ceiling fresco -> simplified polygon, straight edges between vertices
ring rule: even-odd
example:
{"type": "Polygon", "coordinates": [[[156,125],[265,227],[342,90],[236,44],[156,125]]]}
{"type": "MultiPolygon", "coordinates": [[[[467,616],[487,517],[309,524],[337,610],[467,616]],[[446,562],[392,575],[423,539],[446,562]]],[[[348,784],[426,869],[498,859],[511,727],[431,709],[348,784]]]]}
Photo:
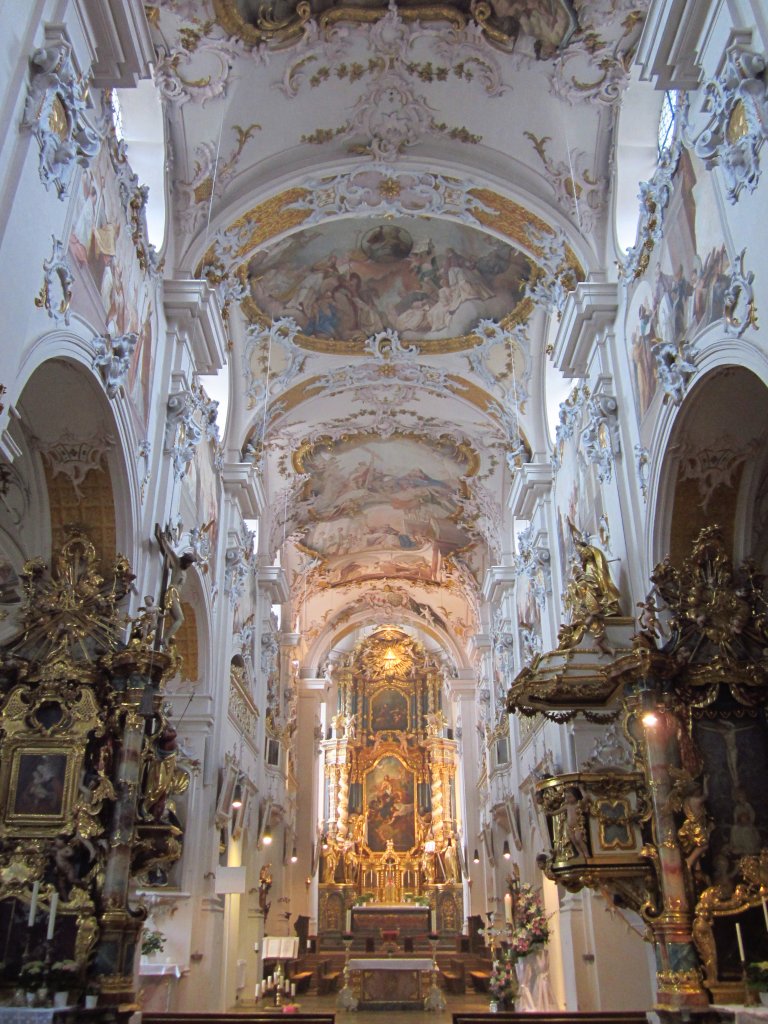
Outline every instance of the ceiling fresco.
{"type": "Polygon", "coordinates": [[[478,461],[471,450],[450,440],[434,441],[402,436],[381,440],[374,435],[365,435],[314,445],[295,455],[296,470],[309,477],[305,485],[304,513],[309,522],[300,541],[305,551],[320,559],[324,580],[332,586],[353,580],[389,578],[440,581],[446,560],[472,543],[469,533],[459,525],[461,510],[456,497],[468,495],[467,478],[475,473],[478,461]]]}
{"type": "Polygon", "coordinates": [[[472,637],[482,630],[482,590],[489,566],[508,564],[510,542],[504,517],[517,474],[528,459],[547,460],[545,371],[568,292],[603,263],[610,226],[611,134],[647,9],[647,0],[448,0],[436,3],[374,0],[164,0],[148,4],[157,52],[156,79],[168,116],[178,277],[205,277],[215,290],[229,329],[231,396],[227,440],[243,460],[256,463],[265,498],[268,557],[286,570],[293,624],[318,666],[339,636],[351,643],[373,624],[391,621],[441,647],[453,666],[472,662],[472,637]]]}
{"type": "Polygon", "coordinates": [[[246,275],[250,301],[243,308],[255,318],[293,317],[302,332],[316,340],[361,341],[384,330],[396,330],[405,341],[443,340],[468,334],[480,318],[502,319],[519,305],[532,269],[528,258],[503,242],[477,230],[447,221],[412,219],[405,221],[346,220],[298,232],[272,247],[260,250],[248,261],[246,275]]]}
{"type": "MultiPolygon", "coordinates": [[[[488,3],[473,4],[470,0],[444,0],[440,4],[399,0],[397,7],[402,17],[430,21],[444,20],[459,25],[474,21],[496,42],[513,46],[520,38],[526,41],[536,59],[548,59],[565,46],[578,26],[576,14],[569,0],[543,0],[533,3],[528,0],[492,0],[488,3]]],[[[377,14],[382,15],[389,6],[387,0],[275,0],[215,0],[214,5],[220,23],[229,31],[240,36],[249,44],[258,44],[265,41],[283,42],[296,37],[310,18],[315,18],[326,24],[342,20],[369,20],[377,14]]]]}

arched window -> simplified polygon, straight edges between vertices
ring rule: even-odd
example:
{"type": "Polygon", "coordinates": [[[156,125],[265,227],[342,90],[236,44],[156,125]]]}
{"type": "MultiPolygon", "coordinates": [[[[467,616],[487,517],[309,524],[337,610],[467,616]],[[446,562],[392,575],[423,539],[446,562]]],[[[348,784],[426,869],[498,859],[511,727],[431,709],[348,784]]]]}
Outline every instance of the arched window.
{"type": "Polygon", "coordinates": [[[679,104],[680,93],[676,90],[669,90],[664,93],[658,124],[658,150],[659,156],[671,145],[674,135],[679,104]]]}
{"type": "Polygon", "coordinates": [[[129,162],[140,183],[147,186],[149,190],[146,212],[149,241],[160,251],[165,239],[167,213],[165,171],[166,165],[164,119],[160,96],[151,78],[139,82],[135,88],[112,90],[113,121],[118,138],[125,140],[129,162]]]}

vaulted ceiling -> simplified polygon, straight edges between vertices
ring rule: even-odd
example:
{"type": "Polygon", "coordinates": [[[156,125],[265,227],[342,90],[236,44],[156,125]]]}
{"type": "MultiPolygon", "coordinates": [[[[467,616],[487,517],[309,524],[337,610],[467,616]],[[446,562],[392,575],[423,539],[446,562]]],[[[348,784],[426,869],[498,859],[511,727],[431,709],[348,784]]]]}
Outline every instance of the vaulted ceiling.
{"type": "Polygon", "coordinates": [[[609,189],[616,112],[647,7],[645,0],[474,0],[437,4],[276,0],[167,0],[149,11],[158,55],[157,79],[171,110],[169,158],[175,208],[175,262],[179,275],[204,275],[218,289],[232,336],[230,440],[262,465],[269,506],[269,558],[279,550],[291,582],[294,612],[318,663],[342,637],[369,623],[392,622],[409,626],[461,668],[467,639],[480,628],[478,597],[484,571],[512,549],[502,523],[511,476],[532,451],[545,451],[545,352],[566,289],[607,261],[609,189]]]}

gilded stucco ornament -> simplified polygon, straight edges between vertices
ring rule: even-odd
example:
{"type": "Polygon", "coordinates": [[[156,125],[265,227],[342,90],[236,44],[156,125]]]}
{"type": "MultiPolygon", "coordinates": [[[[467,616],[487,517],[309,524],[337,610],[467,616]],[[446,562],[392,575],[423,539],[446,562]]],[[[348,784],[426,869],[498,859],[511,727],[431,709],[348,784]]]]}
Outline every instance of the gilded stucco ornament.
{"type": "Polygon", "coordinates": [[[547,151],[547,144],[553,140],[548,136],[538,137],[530,131],[524,131],[524,136],[529,139],[543,165],[544,175],[554,192],[556,201],[575,221],[585,234],[589,234],[595,230],[604,211],[608,185],[607,179],[597,176],[589,170],[588,157],[582,150],[567,149],[567,160],[555,161],[547,151]]]}
{"type": "Polygon", "coordinates": [[[177,204],[179,223],[184,233],[193,234],[209,214],[212,201],[221,197],[235,176],[240,158],[247,144],[261,126],[254,122],[245,128],[233,124],[232,129],[236,135],[236,144],[227,156],[220,156],[218,144],[213,141],[200,143],[195,150],[194,157],[195,161],[191,177],[188,181],[175,181],[173,191],[177,204]]]}
{"type": "Polygon", "coordinates": [[[71,43],[62,38],[49,40],[48,45],[35,51],[30,60],[30,76],[23,122],[23,126],[31,130],[40,146],[39,169],[40,177],[47,189],[52,183],[60,200],[69,194],[72,175],[77,165],[87,168],[98,152],[100,142],[98,134],[88,122],[86,115],[88,90],[73,63],[71,43]]]}
{"type": "MultiPolygon", "coordinates": [[[[422,5],[415,9],[404,3],[400,11],[402,19],[423,24],[438,23],[444,31],[447,24],[456,32],[467,31],[475,34],[479,42],[491,41],[515,57],[517,50],[525,48],[525,60],[547,60],[557,51],[567,46],[579,25],[576,13],[570,0],[554,0],[548,11],[547,23],[533,15],[528,4],[513,1],[500,11],[491,3],[470,3],[466,0],[444,0],[422,5]]],[[[279,9],[253,6],[253,13],[244,13],[243,5],[234,0],[213,0],[216,22],[227,32],[251,47],[279,46],[302,41],[318,27],[326,34],[340,24],[374,24],[397,6],[392,0],[374,5],[354,0],[335,6],[326,0],[291,0],[282,4],[279,9]]]]}
{"type": "Polygon", "coordinates": [[[568,294],[575,288],[581,278],[580,268],[571,261],[567,237],[562,229],[544,232],[529,226],[528,233],[531,244],[536,254],[536,264],[530,280],[526,282],[525,293],[536,305],[543,307],[547,312],[557,314],[558,320],[562,314],[568,294]]]}
{"type": "Polygon", "coordinates": [[[162,269],[156,248],[149,240],[146,212],[149,190],[147,186],[141,185],[128,160],[126,140],[117,138],[112,120],[109,117],[107,137],[111,162],[116,175],[120,199],[130,231],[140,269],[155,277],[162,269]]]}
{"type": "Polygon", "coordinates": [[[264,408],[271,395],[280,395],[303,371],[307,356],[305,350],[299,348],[295,343],[295,339],[299,332],[297,323],[291,317],[281,317],[264,325],[256,323],[248,325],[242,359],[249,408],[264,408]],[[286,368],[267,381],[257,377],[254,372],[254,364],[257,359],[266,360],[268,370],[271,365],[271,349],[275,344],[283,349],[287,362],[286,368]]]}
{"type": "Polygon", "coordinates": [[[471,192],[475,186],[470,182],[449,177],[429,171],[404,171],[373,161],[348,172],[342,172],[332,177],[314,178],[305,181],[306,192],[291,205],[297,209],[310,211],[305,224],[310,225],[343,213],[360,212],[373,212],[398,216],[445,215],[466,223],[476,223],[473,211],[481,209],[490,214],[494,212],[471,192]]]}
{"type": "Polygon", "coordinates": [[[598,478],[602,484],[611,482],[615,458],[621,451],[618,423],[618,404],[615,397],[603,389],[592,394],[586,402],[587,423],[581,430],[581,449],[588,462],[596,466],[598,478]]]}
{"type": "Polygon", "coordinates": [[[700,111],[694,113],[689,107],[686,118],[687,141],[710,169],[720,166],[726,183],[726,194],[731,203],[736,203],[743,189],[750,193],[756,189],[760,178],[760,151],[765,140],[768,117],[768,100],[764,75],[766,66],[765,57],[735,45],[728,49],[722,73],[705,84],[702,91],[704,98],[700,111]]]}
{"type": "Polygon", "coordinates": [[[231,74],[236,60],[244,51],[242,44],[236,40],[195,33],[181,39],[179,45],[159,53],[154,75],[155,84],[165,99],[180,106],[190,101],[203,106],[210,100],[225,95],[231,74]]]}
{"type": "Polygon", "coordinates": [[[396,6],[393,2],[383,17],[368,28],[368,42],[375,59],[369,62],[364,91],[349,111],[345,122],[333,128],[318,128],[310,134],[302,136],[302,143],[324,144],[339,138],[349,140],[349,152],[369,155],[376,161],[393,162],[429,135],[444,136],[463,143],[476,144],[482,139],[462,126],[450,126],[437,120],[433,109],[417,87],[418,77],[414,81],[412,47],[421,35],[418,25],[411,27],[404,22],[396,6]]]}
{"type": "Polygon", "coordinates": [[[745,271],[744,264],[746,249],[743,249],[735,261],[735,268],[731,271],[729,283],[724,302],[725,328],[727,334],[732,337],[741,337],[749,326],[758,329],[757,311],[754,298],[753,285],[755,276],[753,271],[745,271]]]}
{"type": "Polygon", "coordinates": [[[52,252],[50,257],[43,261],[44,281],[40,291],[33,301],[36,307],[45,309],[49,317],[56,321],[69,325],[71,312],[72,289],[74,277],[68,263],[62,241],[52,235],[52,252]]]}
{"type": "Polygon", "coordinates": [[[640,183],[640,213],[635,244],[626,250],[623,259],[619,261],[619,275],[625,286],[641,277],[647,269],[654,247],[662,240],[665,214],[672,195],[674,176],[679,162],[682,145],[682,133],[677,129],[670,146],[661,152],[653,175],[649,181],[640,183]]]}

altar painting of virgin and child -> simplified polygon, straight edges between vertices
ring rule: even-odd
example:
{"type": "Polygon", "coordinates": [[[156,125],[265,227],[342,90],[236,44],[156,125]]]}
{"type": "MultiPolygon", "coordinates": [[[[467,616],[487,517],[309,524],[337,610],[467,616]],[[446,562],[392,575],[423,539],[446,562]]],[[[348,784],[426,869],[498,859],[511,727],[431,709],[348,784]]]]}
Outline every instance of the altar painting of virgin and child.
{"type": "Polygon", "coordinates": [[[387,841],[391,839],[395,850],[400,851],[411,849],[415,844],[415,790],[413,773],[395,756],[386,756],[381,758],[367,774],[365,780],[365,800],[368,824],[368,846],[372,852],[382,852],[386,849],[387,841]]]}

